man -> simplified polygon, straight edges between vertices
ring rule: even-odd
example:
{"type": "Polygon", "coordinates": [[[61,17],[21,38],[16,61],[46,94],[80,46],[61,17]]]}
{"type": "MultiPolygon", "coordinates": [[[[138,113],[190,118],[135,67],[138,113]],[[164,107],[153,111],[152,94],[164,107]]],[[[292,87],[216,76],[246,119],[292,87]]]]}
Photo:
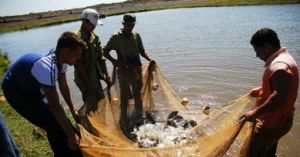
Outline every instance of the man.
{"type": "Polygon", "coordinates": [[[259,30],[252,36],[251,43],[256,53],[256,56],[265,62],[265,70],[263,76],[262,86],[251,91],[250,95],[257,97],[256,107],[252,110],[242,115],[240,119],[250,120],[248,121],[255,120],[256,122],[250,146],[250,157],[256,157],[267,156],[265,157],[275,156],[277,146],[279,139],[289,131],[292,127],[294,110],[295,110],[294,106],[297,96],[299,77],[296,63],[292,56],[288,53],[286,48],[281,48],[279,39],[278,38],[276,32],[268,28],[264,28],[259,30]]]}
{"type": "Polygon", "coordinates": [[[22,116],[35,125],[43,129],[47,132],[47,136],[55,157],[78,156],[83,156],[79,150],[79,136],[75,131],[68,119],[60,102],[57,90],[56,83],[58,80],[59,89],[71,112],[74,118],[77,119],[77,115],[72,102],[68,85],[66,79],[66,75],[67,65],[74,65],[78,61],[82,54],[82,52],[86,47],[83,41],[78,38],[74,33],[69,32],[65,32],[59,38],[55,49],[50,50],[45,53],[30,53],[23,56],[16,61],[8,71],[4,78],[2,85],[3,92],[10,105],[22,116]]]}
{"type": "Polygon", "coordinates": [[[78,87],[82,93],[83,101],[89,105],[97,106],[97,102],[104,97],[102,86],[100,80],[101,79],[105,80],[109,87],[111,83],[110,79],[105,62],[105,59],[102,53],[102,49],[100,40],[98,36],[93,32],[96,26],[101,23],[98,19],[99,17],[98,12],[93,9],[85,9],[82,13],[82,21],[81,28],[74,33],[85,42],[88,48],[86,52],[82,56],[78,64],[75,65],[75,73],[74,71],[75,78],[75,82],[78,87]]]}
{"type": "Polygon", "coordinates": [[[121,129],[125,135],[128,135],[129,131],[127,110],[128,106],[128,101],[132,92],[135,104],[135,108],[133,116],[134,117],[138,118],[142,116],[143,107],[141,97],[141,92],[143,84],[142,79],[142,64],[140,59],[140,55],[149,61],[153,61],[148,55],[145,51],[140,35],[137,33],[132,31],[135,25],[136,17],[132,14],[125,14],[123,17],[123,28],[117,33],[112,35],[104,49],[104,54],[107,59],[111,61],[114,66],[117,67],[117,71],[120,89],[121,102],[120,104],[121,108],[120,125],[121,129]],[[117,59],[113,58],[110,54],[110,50],[115,50],[117,54],[117,59]]]}

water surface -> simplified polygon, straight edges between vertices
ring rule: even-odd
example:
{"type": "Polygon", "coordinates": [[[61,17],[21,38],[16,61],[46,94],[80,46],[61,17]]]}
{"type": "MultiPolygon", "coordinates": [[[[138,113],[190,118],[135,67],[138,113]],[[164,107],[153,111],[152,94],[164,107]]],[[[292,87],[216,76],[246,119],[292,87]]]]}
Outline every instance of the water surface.
{"type": "MultiPolygon", "coordinates": [[[[137,13],[137,22],[135,30],[139,32],[143,40],[146,50],[154,57],[174,89],[182,96],[188,97],[192,102],[192,107],[196,108],[205,105],[210,105],[215,107],[219,107],[240,96],[245,94],[255,87],[260,86],[264,63],[257,58],[249,42],[254,32],[261,28],[266,27],[272,28],[277,32],[280,39],[282,47],[286,47],[300,65],[300,5],[264,5],[262,6],[232,7],[215,7],[184,9],[178,9],[157,11],[141,13],[137,13]]],[[[73,31],[79,28],[81,22],[74,22],[65,24],[31,30],[0,34],[0,49],[8,53],[9,57],[14,61],[24,53],[42,50],[46,50],[55,46],[57,39],[62,32],[67,31],[73,31]]],[[[277,153],[283,153],[287,156],[297,156],[300,152],[300,100],[298,99],[295,105],[296,107],[294,125],[292,129],[287,135],[282,138],[277,153]]],[[[100,36],[102,43],[106,43],[112,33],[118,31],[121,26],[122,16],[114,16],[103,19],[104,25],[96,28],[95,32],[100,36]]],[[[72,68],[69,69],[68,75],[69,83],[73,92],[72,95],[78,107],[82,104],[81,97],[73,82],[72,68]]]]}

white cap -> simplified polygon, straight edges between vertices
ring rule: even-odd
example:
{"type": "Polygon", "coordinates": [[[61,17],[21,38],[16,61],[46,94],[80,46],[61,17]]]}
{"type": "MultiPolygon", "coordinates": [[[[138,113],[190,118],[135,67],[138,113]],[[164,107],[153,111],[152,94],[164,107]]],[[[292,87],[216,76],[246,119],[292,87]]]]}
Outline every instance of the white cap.
{"type": "Polygon", "coordinates": [[[102,23],[99,19],[99,15],[97,11],[93,9],[87,8],[89,9],[85,9],[82,13],[81,16],[83,17],[81,18],[88,19],[94,26],[98,25],[102,25],[102,23]]]}

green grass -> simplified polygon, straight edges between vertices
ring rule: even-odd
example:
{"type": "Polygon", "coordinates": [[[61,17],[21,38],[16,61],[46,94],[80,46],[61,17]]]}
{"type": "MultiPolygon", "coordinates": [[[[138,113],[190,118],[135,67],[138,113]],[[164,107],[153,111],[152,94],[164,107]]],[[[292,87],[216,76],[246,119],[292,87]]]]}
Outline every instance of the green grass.
{"type": "Polygon", "coordinates": [[[169,6],[164,6],[164,5],[146,8],[140,9],[132,9],[127,12],[140,12],[158,10],[169,9],[184,8],[203,7],[214,7],[233,6],[239,6],[258,5],[262,5],[267,4],[265,5],[276,4],[296,4],[300,3],[300,0],[207,0],[207,1],[192,3],[180,4],[169,6]]]}
{"type": "Polygon", "coordinates": [[[53,156],[53,154],[51,150],[45,133],[40,129],[39,130],[43,132],[43,136],[39,137],[38,137],[33,134],[33,129],[37,128],[28,121],[22,117],[6,102],[1,102],[0,105],[0,110],[4,116],[4,120],[5,119],[9,129],[16,143],[21,154],[21,156],[26,157],[48,157],[53,156]]]}
{"type": "Polygon", "coordinates": [[[63,23],[71,22],[80,20],[80,17],[66,17],[68,18],[64,18],[46,19],[39,20],[29,23],[21,24],[10,26],[4,26],[0,27],[0,33],[7,32],[22,30],[27,30],[29,29],[43,27],[48,26],[55,25],[63,23]]]}
{"type": "MultiPolygon", "coordinates": [[[[209,0],[205,1],[196,3],[189,3],[174,5],[170,6],[166,5],[152,7],[148,7],[137,9],[121,10],[111,10],[111,11],[104,13],[108,16],[118,15],[123,14],[127,12],[141,12],[157,10],[169,9],[182,8],[203,7],[211,7],[232,6],[239,6],[252,5],[273,4],[295,4],[300,3],[300,0],[209,0]]],[[[53,25],[80,20],[80,17],[79,17],[75,15],[73,16],[65,17],[50,19],[44,19],[38,20],[34,22],[24,24],[20,24],[11,26],[1,26],[0,29],[0,33],[3,32],[7,32],[21,30],[26,30],[28,29],[41,27],[53,25]]],[[[121,5],[130,4],[143,3],[151,1],[152,0],[135,0],[133,1],[129,1],[121,5]]],[[[90,6],[92,7],[99,8],[109,6],[109,4],[105,5],[100,5],[90,6]]],[[[167,0],[160,0],[163,1],[169,1],[167,0]]]]}
{"type": "Polygon", "coordinates": [[[7,70],[9,65],[10,65],[10,60],[8,58],[6,53],[2,53],[0,49],[0,79],[2,80],[3,75],[4,75],[7,70]]]}
{"type": "MultiPolygon", "coordinates": [[[[134,12],[132,13],[141,12],[169,9],[184,8],[203,7],[213,7],[232,6],[240,6],[253,5],[272,4],[295,4],[300,3],[300,0],[209,0],[207,1],[193,3],[179,4],[170,6],[164,5],[141,8],[142,9],[133,9],[118,11],[113,11],[106,13],[107,16],[111,16],[123,14],[129,12],[134,12]]],[[[136,3],[141,2],[141,0],[137,0],[136,2],[131,1],[126,3],[136,3]]],[[[143,3],[144,2],[148,2],[152,0],[142,0],[143,3]]],[[[160,0],[163,1],[173,1],[171,0],[160,0]]],[[[97,6],[100,7],[102,6],[97,6]]]]}
{"type": "MultiPolygon", "coordinates": [[[[23,157],[44,157],[53,156],[53,154],[50,148],[45,132],[40,129],[37,129],[42,132],[42,136],[40,137],[33,134],[33,130],[37,128],[37,127],[33,125],[28,121],[19,115],[6,101],[3,102],[0,102],[0,110],[2,113],[9,129],[18,147],[20,152],[23,157]]],[[[8,68],[10,64],[10,62],[6,55],[4,53],[0,52],[0,76],[2,81],[3,76],[8,68]]],[[[2,91],[1,89],[0,93],[1,97],[3,95],[2,91]]]]}
{"type": "Polygon", "coordinates": [[[293,4],[300,3],[300,0],[208,0],[208,1],[201,3],[199,3],[195,6],[204,6],[202,7],[211,6],[237,6],[254,5],[271,4],[293,4]]]}

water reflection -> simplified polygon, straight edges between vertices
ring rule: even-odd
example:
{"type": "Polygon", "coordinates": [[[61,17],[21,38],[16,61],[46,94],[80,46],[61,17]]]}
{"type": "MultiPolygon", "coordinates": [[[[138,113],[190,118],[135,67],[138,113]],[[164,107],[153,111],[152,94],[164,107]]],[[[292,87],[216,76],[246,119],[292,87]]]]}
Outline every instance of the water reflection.
{"type": "MultiPolygon", "coordinates": [[[[145,47],[156,60],[173,87],[178,91],[181,96],[189,97],[195,105],[206,103],[210,103],[217,107],[238,97],[246,93],[252,88],[260,85],[263,68],[263,62],[256,58],[252,48],[249,42],[250,38],[255,31],[263,27],[269,27],[277,31],[283,47],[287,47],[291,54],[295,57],[296,61],[300,64],[300,4],[295,5],[279,5],[236,7],[218,7],[166,10],[141,13],[137,13],[137,22],[135,30],[139,31],[145,47]]],[[[55,46],[57,40],[60,34],[65,31],[73,31],[79,28],[81,22],[74,22],[60,25],[17,32],[0,34],[0,49],[8,53],[10,58],[14,61],[21,55],[27,52],[46,50],[55,46]]],[[[281,141],[279,151],[286,153],[286,156],[294,156],[299,153],[300,147],[300,112],[296,109],[295,116],[295,122],[292,131],[281,141]]],[[[96,28],[96,32],[104,44],[107,42],[111,34],[119,30],[121,26],[122,16],[113,16],[103,20],[104,25],[96,28]]],[[[71,67],[68,73],[69,83],[73,92],[73,97],[79,106],[81,103],[81,96],[73,82],[73,70],[71,67]]],[[[300,108],[300,100],[298,99],[296,104],[296,108],[300,108]]],[[[110,62],[108,67],[111,68],[110,62]]]]}

